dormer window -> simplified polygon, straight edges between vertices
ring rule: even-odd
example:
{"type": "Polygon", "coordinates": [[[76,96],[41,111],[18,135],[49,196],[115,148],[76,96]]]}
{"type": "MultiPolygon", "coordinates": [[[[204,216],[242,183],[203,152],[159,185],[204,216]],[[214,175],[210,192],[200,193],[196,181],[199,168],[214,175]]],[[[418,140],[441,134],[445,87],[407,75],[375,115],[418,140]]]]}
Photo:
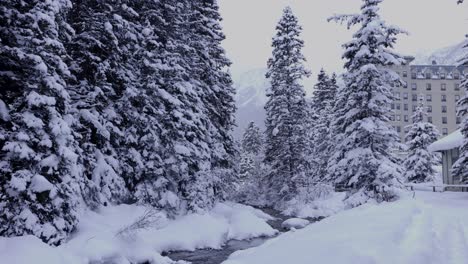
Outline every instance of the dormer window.
{"type": "Polygon", "coordinates": [[[425,74],[426,78],[427,79],[431,79],[432,76],[430,72],[428,72],[425,74]]]}
{"type": "Polygon", "coordinates": [[[440,78],[443,79],[447,78],[446,77],[446,73],[442,72],[440,74],[440,78]]]}
{"type": "Polygon", "coordinates": [[[459,79],[460,77],[459,73],[455,72],[457,73],[454,73],[454,79],[459,79]]]}

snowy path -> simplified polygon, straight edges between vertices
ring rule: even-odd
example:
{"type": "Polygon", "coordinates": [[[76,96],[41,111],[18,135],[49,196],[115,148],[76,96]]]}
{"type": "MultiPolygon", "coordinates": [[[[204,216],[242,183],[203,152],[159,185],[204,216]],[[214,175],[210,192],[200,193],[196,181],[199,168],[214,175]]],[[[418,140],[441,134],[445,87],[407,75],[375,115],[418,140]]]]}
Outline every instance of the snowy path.
{"type": "Polygon", "coordinates": [[[373,263],[392,264],[398,263],[419,264],[436,263],[459,264],[468,263],[468,194],[462,193],[439,193],[417,192],[416,199],[409,198],[393,203],[378,205],[367,205],[335,215],[309,226],[302,230],[286,233],[258,247],[234,253],[225,264],[293,263],[298,264],[323,263],[346,263],[369,264],[373,263]]]}

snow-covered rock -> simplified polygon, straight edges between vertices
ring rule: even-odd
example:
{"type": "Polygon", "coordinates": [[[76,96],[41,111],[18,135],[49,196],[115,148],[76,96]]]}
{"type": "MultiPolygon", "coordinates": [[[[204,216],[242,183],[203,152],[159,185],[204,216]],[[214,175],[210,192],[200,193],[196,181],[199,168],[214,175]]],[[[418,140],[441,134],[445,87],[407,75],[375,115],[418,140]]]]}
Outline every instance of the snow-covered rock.
{"type": "Polygon", "coordinates": [[[291,218],[286,220],[280,225],[284,228],[289,230],[293,228],[297,229],[301,229],[305,227],[310,224],[310,221],[306,220],[307,219],[295,218],[291,218]]]}

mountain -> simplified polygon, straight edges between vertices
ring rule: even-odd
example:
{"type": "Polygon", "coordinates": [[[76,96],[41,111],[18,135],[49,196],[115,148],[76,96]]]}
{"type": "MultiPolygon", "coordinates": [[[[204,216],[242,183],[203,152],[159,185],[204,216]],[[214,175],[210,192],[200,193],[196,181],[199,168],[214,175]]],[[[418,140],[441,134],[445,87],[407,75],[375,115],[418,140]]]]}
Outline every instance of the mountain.
{"type": "Polygon", "coordinates": [[[467,51],[463,48],[468,44],[468,40],[465,40],[460,43],[447,47],[437,50],[429,54],[419,53],[421,54],[416,54],[416,58],[412,64],[432,64],[433,60],[437,62],[437,64],[446,65],[452,65],[457,64],[459,60],[463,58],[467,51]]]}
{"type": "Polygon", "coordinates": [[[247,71],[237,76],[233,76],[234,82],[234,86],[236,89],[236,102],[238,109],[236,113],[237,126],[235,129],[234,134],[235,138],[241,139],[243,133],[249,122],[254,121],[263,131],[264,127],[265,113],[264,106],[267,100],[266,94],[266,90],[269,86],[269,82],[265,77],[267,70],[264,68],[260,68],[247,71]]]}

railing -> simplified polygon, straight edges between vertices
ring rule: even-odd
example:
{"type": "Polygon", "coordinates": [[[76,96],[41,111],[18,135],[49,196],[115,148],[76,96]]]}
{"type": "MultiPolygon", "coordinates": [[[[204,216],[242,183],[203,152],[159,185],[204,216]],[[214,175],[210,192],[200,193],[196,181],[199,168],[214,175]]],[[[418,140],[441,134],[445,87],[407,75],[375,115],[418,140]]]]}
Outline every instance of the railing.
{"type": "Polygon", "coordinates": [[[442,184],[426,185],[422,185],[409,184],[405,185],[406,188],[410,188],[411,191],[418,190],[427,190],[427,188],[432,189],[433,192],[439,191],[440,192],[444,192],[448,189],[450,188],[454,188],[456,189],[460,188],[462,192],[468,192],[468,184],[442,184]]]}

